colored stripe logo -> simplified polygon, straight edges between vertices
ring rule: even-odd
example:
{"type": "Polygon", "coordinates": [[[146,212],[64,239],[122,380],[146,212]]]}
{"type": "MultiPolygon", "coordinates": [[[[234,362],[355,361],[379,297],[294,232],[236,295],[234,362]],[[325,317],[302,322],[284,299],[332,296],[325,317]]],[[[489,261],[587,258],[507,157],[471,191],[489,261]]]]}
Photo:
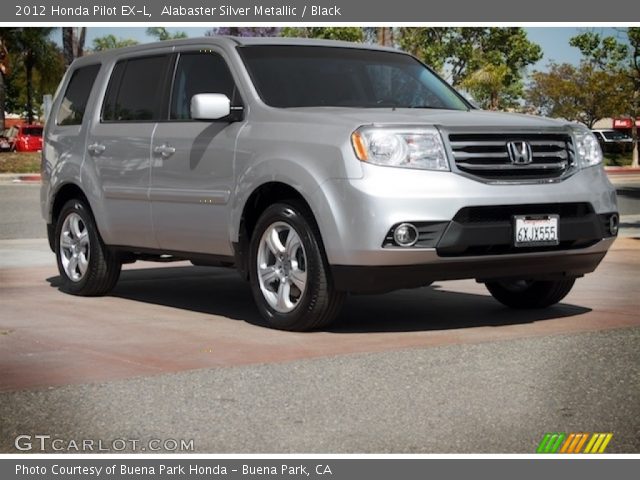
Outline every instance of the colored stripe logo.
{"type": "Polygon", "coordinates": [[[568,454],[580,453],[589,454],[597,454],[604,453],[613,435],[612,433],[545,433],[535,453],[553,454],[557,453],[568,454]]]}

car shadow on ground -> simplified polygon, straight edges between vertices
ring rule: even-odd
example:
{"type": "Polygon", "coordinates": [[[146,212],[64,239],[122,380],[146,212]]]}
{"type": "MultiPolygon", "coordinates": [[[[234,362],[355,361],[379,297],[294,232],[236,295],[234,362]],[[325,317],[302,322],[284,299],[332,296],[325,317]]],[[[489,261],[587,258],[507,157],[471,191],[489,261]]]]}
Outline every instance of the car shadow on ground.
{"type": "MultiPolygon", "coordinates": [[[[562,303],[547,309],[522,311],[509,309],[496,302],[488,293],[482,294],[448,291],[446,282],[418,289],[398,291],[380,295],[349,295],[337,320],[327,331],[337,333],[405,332],[455,329],[485,326],[498,326],[522,324],[579,315],[589,312],[589,308],[562,303]]],[[[209,267],[177,266],[158,268],[140,268],[124,270],[117,285],[110,295],[119,298],[241,320],[262,327],[267,326],[255,306],[249,285],[234,270],[209,267]]],[[[59,288],[60,276],[47,278],[52,287],[59,288]]]]}

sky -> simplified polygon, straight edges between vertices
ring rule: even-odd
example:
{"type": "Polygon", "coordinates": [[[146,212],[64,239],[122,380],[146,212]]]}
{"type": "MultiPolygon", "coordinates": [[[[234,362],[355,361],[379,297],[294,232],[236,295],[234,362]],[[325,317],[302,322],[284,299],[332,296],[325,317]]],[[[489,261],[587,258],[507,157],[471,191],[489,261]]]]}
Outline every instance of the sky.
{"type": "MultiPolygon", "coordinates": [[[[578,64],[580,60],[580,53],[578,49],[570,46],[568,41],[571,37],[590,29],[605,35],[619,36],[618,32],[614,28],[594,27],[587,28],[573,27],[525,27],[529,39],[542,47],[544,55],[543,59],[531,67],[528,71],[539,70],[545,70],[550,61],[565,63],[578,64]]],[[[134,39],[141,43],[146,43],[156,40],[152,37],[146,36],[146,27],[87,27],[86,46],[90,48],[94,38],[112,34],[117,37],[134,39]]],[[[190,37],[197,37],[201,36],[212,27],[166,27],[170,32],[183,31],[190,37]]],[[[55,32],[53,36],[61,36],[60,32],[55,32]]],[[[53,38],[60,43],[61,39],[53,38]]]]}

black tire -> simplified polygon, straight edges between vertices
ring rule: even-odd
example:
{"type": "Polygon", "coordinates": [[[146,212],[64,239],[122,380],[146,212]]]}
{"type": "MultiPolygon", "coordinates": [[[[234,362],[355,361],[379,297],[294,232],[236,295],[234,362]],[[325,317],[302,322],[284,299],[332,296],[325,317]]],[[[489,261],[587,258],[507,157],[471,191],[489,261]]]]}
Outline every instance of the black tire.
{"type": "Polygon", "coordinates": [[[571,290],[575,282],[575,278],[568,278],[554,281],[536,281],[528,280],[487,282],[486,287],[494,298],[506,306],[516,309],[529,309],[544,308],[555,304],[561,301],[571,290]]]}
{"type": "Polygon", "coordinates": [[[108,293],[117,283],[121,269],[121,263],[117,254],[106,247],[103,242],[96,227],[95,221],[89,208],[84,201],[77,199],[72,199],[64,205],[57,219],[54,237],[56,255],[58,267],[62,281],[61,290],[74,295],[87,296],[99,296],[108,293]],[[65,220],[72,215],[79,216],[88,237],[88,260],[86,270],[79,279],[72,279],[64,268],[62,255],[66,256],[61,248],[61,236],[65,220]]]}
{"type": "MultiPolygon", "coordinates": [[[[249,279],[254,298],[260,312],[271,328],[292,331],[310,331],[328,326],[338,315],[346,294],[334,290],[318,229],[310,212],[302,203],[292,200],[285,203],[277,203],[267,208],[258,219],[250,241],[249,270],[249,279]],[[283,223],[293,228],[297,234],[304,249],[306,274],[306,286],[303,293],[298,298],[292,311],[284,313],[278,311],[268,302],[263,293],[258,275],[258,256],[261,240],[266,230],[279,223],[283,223]]],[[[277,286],[279,281],[275,280],[277,286]]]]}

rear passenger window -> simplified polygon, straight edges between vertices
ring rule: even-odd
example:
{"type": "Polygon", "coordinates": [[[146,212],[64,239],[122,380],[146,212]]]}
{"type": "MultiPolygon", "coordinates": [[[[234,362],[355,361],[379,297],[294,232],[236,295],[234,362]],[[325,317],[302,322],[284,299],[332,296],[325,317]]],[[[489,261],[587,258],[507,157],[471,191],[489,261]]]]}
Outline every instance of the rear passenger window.
{"type": "Polygon", "coordinates": [[[169,55],[157,56],[124,60],[118,63],[112,73],[104,103],[102,117],[103,121],[117,122],[146,121],[159,120],[164,102],[163,95],[164,82],[169,62],[169,55]]]}
{"type": "Polygon", "coordinates": [[[171,119],[184,120],[190,119],[190,103],[193,96],[200,93],[219,93],[227,95],[233,105],[235,86],[232,76],[226,63],[220,55],[215,53],[188,53],[180,55],[174,81],[171,106],[171,119]]]}
{"type": "Polygon", "coordinates": [[[78,68],[73,72],[65,93],[57,113],[56,120],[56,125],[78,125],[82,124],[84,114],[90,93],[100,68],[99,64],[78,68]]]}

